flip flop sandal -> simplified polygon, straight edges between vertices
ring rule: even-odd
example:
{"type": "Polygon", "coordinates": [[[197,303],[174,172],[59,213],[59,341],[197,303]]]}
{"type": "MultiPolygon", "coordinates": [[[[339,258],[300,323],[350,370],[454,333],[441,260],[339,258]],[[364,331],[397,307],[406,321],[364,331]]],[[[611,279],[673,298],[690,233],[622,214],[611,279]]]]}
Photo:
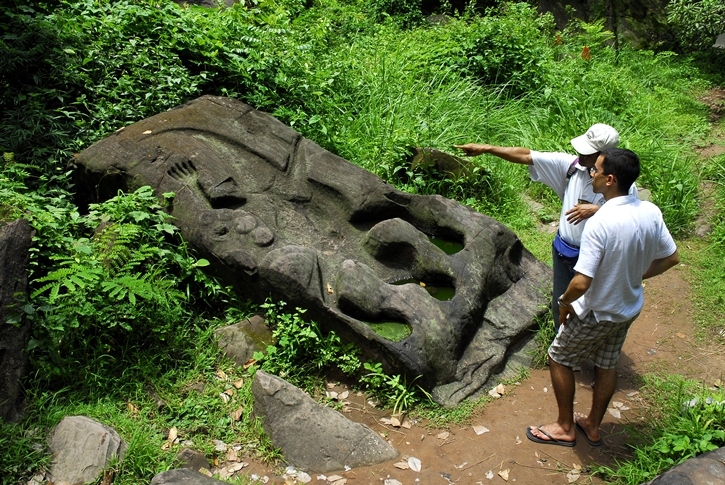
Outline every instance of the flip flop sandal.
{"type": "Polygon", "coordinates": [[[602,445],[604,441],[600,438],[599,440],[592,440],[588,437],[586,432],[583,427],[579,424],[578,419],[581,416],[575,415],[574,419],[574,423],[576,428],[584,437],[588,443],[592,446],[597,447],[602,445]]]}
{"type": "Polygon", "coordinates": [[[540,429],[545,425],[541,425],[536,428],[549,439],[543,439],[536,436],[532,433],[530,427],[526,427],[526,434],[527,438],[534,442],[542,444],[547,444],[568,447],[574,447],[576,444],[576,439],[572,441],[567,441],[554,439],[550,434],[540,429]]]}

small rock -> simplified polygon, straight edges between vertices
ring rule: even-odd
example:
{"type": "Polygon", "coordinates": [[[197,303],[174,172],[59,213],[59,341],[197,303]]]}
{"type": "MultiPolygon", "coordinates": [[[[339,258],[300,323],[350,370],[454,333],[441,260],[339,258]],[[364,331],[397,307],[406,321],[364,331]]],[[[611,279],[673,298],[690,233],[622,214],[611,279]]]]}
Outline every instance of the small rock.
{"type": "Polygon", "coordinates": [[[310,475],[303,471],[298,471],[296,478],[302,483],[307,483],[311,481],[311,479],[310,475]]]}
{"type": "Polygon", "coordinates": [[[478,425],[479,426],[474,426],[472,427],[476,435],[480,435],[490,431],[489,429],[484,426],[478,425]]]}

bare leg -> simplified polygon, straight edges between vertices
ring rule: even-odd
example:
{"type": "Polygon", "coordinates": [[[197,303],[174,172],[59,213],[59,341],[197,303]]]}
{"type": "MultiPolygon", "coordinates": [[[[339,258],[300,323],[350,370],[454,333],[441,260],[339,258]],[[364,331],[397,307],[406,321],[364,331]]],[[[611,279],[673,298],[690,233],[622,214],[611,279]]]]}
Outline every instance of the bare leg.
{"type": "Polygon", "coordinates": [[[590,440],[595,441],[600,439],[599,432],[599,427],[612,397],[616,389],[617,378],[616,369],[602,369],[597,367],[595,381],[592,406],[588,416],[584,417],[578,418],[577,422],[585,431],[590,440]]]}
{"type": "MultiPolygon", "coordinates": [[[[565,441],[573,441],[576,437],[575,430],[573,424],[573,402],[575,391],[575,380],[572,368],[557,363],[549,358],[551,379],[558,405],[558,418],[556,422],[542,426],[542,429],[548,433],[555,439],[565,441]]],[[[543,439],[548,439],[534,426],[530,428],[532,433],[536,436],[543,439]]]]}

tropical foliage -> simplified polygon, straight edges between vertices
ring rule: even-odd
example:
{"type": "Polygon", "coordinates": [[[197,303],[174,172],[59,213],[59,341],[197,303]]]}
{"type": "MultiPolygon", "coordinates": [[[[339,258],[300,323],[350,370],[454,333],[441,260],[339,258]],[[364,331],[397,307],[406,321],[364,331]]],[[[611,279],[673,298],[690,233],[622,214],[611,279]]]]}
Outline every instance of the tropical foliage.
{"type": "MultiPolygon", "coordinates": [[[[39,437],[67,414],[83,414],[114,422],[121,433],[132,437],[127,459],[118,468],[115,483],[141,483],[171,465],[173,444],[162,451],[160,444],[173,426],[213,454],[212,439],[235,439],[273,460],[277,455],[250,415],[250,378],[258,367],[277,372],[313,390],[331,366],[360,381],[360,387],[397,411],[428,405],[439,423],[464,420],[478,404],[468,402],[456,410],[439,410],[417,389],[415,376],[387,376],[377,362],[362,362],[358,350],[304,318],[304,308],[288,313],[280,301],[254,306],[204,272],[207,262],[193,255],[164,209],[172,194],[155,194],[147,187],[84,207],[74,203],[73,155],[124,126],[206,94],[233,96],[272,114],[317,143],[409,192],[448,196],[501,220],[515,231],[538,257],[548,261],[550,239],[535,229],[558,212],[556,196],[540,184],[531,184],[525,170],[489,156],[473,160],[465,176],[455,179],[409,166],[410,147],[425,146],[456,154],[453,145],[473,141],[567,151],[570,139],[597,121],[618,127],[624,146],[639,153],[645,166],[639,184],[662,209],[668,226],[679,238],[688,236],[699,208],[700,184],[705,178],[722,187],[722,158],[697,163],[691,146],[707,142],[710,132],[706,110],[696,96],[722,76],[722,64],[711,63],[707,77],[690,55],[610,47],[612,36],[600,19],[589,23],[574,20],[558,32],[551,17],[524,3],[500,3],[485,12],[423,18],[420,1],[298,0],[251,0],[215,10],[179,5],[168,0],[17,0],[0,6],[0,220],[26,217],[35,230],[30,267],[30,292],[8,323],[31,319],[34,331],[29,347],[34,371],[26,383],[29,406],[22,424],[0,426],[0,476],[3,484],[23,483],[48,460],[39,437]],[[235,367],[215,350],[213,330],[261,311],[274,328],[276,342],[247,369],[235,367]],[[525,201],[533,198],[542,204],[534,214],[525,201]]],[[[694,426],[651,433],[665,465],[720,441],[720,429],[709,421],[717,409],[703,406],[694,426]]],[[[671,1],[670,18],[690,49],[706,46],[697,24],[718,17],[717,2],[671,1]]],[[[722,307],[722,267],[715,264],[725,253],[725,221],[721,216],[725,193],[718,191],[710,254],[704,307],[722,307]]],[[[717,317],[705,326],[708,337],[722,338],[717,317]]],[[[441,13],[453,11],[443,1],[441,13]]]]}

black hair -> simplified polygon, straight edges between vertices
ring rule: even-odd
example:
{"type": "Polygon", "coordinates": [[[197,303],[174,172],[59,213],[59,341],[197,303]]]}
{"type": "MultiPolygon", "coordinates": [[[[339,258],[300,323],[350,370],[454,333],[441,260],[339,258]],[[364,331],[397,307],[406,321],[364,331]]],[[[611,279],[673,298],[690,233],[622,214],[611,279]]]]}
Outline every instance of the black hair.
{"type": "Polygon", "coordinates": [[[618,188],[620,193],[624,194],[628,193],[632,185],[640,174],[640,158],[632,151],[627,149],[615,148],[611,148],[602,151],[601,153],[604,157],[602,164],[604,174],[611,174],[616,177],[618,188]]]}

